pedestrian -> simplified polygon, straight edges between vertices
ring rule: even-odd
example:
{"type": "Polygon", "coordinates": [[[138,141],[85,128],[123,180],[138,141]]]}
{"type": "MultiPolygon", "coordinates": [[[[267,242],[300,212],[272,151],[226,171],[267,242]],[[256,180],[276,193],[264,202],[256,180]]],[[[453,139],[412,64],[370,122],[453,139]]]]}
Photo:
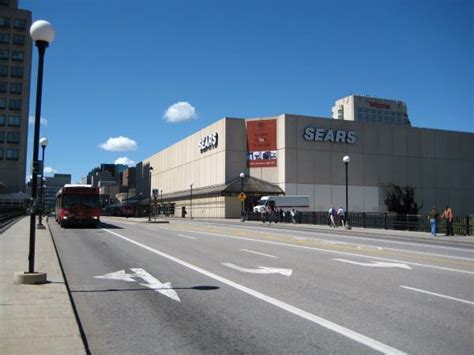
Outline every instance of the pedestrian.
{"type": "Polygon", "coordinates": [[[436,236],[437,230],[437,221],[439,217],[439,215],[437,211],[435,206],[434,205],[432,209],[428,214],[428,221],[430,222],[431,228],[431,234],[432,236],[436,236]]]}
{"type": "Polygon", "coordinates": [[[332,227],[336,228],[335,218],[336,216],[336,211],[333,206],[328,210],[329,223],[330,221],[330,227],[332,227]]]}
{"type": "Polygon", "coordinates": [[[344,209],[341,207],[339,207],[338,211],[337,209],[337,214],[340,222],[342,227],[343,226],[345,225],[344,213],[344,209]]]}
{"type": "Polygon", "coordinates": [[[290,213],[291,215],[291,220],[293,224],[296,224],[296,210],[293,208],[290,213]]]}
{"type": "Polygon", "coordinates": [[[452,225],[453,221],[453,214],[452,209],[448,206],[446,204],[446,206],[441,217],[446,221],[446,236],[454,236],[452,225]]]}

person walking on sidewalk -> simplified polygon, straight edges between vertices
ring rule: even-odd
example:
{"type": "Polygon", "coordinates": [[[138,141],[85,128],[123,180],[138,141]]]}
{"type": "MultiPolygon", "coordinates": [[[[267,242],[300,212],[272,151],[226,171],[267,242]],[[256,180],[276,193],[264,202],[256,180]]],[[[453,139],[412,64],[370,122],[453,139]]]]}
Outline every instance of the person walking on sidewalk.
{"type": "Polygon", "coordinates": [[[446,206],[441,217],[446,221],[446,236],[454,236],[452,225],[453,221],[453,213],[451,208],[447,206],[446,206]]]}
{"type": "Polygon", "coordinates": [[[332,227],[336,228],[335,218],[336,216],[336,211],[333,206],[328,210],[328,215],[330,223],[330,227],[332,227]]]}
{"type": "Polygon", "coordinates": [[[437,221],[439,217],[439,215],[437,211],[435,206],[434,205],[432,209],[428,214],[428,221],[430,222],[431,228],[431,234],[432,236],[436,236],[437,230],[437,221]]]}
{"type": "Polygon", "coordinates": [[[344,227],[345,223],[344,217],[345,213],[343,208],[342,207],[339,207],[338,211],[337,209],[337,213],[339,221],[340,222],[342,227],[344,227]]]}

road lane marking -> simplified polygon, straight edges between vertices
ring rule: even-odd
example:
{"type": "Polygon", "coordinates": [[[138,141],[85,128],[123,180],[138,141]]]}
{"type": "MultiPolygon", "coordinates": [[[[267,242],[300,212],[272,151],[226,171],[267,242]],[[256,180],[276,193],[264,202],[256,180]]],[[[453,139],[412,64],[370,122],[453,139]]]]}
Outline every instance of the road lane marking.
{"type": "MultiPolygon", "coordinates": [[[[209,236],[215,236],[227,238],[232,239],[237,239],[261,243],[271,244],[303,249],[312,250],[343,255],[355,256],[365,258],[387,261],[392,262],[405,263],[405,264],[430,268],[447,271],[469,274],[474,276],[474,271],[463,270],[419,263],[403,261],[395,259],[359,254],[334,250],[324,249],[315,247],[311,247],[300,245],[296,245],[287,243],[264,240],[254,239],[250,237],[243,237],[233,236],[215,233],[188,230],[189,233],[202,234],[209,236]]],[[[174,229],[159,227],[165,229],[172,230],[174,229]]]]}
{"type": "Polygon", "coordinates": [[[321,326],[380,352],[387,354],[405,354],[404,352],[357,332],[339,325],[323,318],[303,310],[254,290],[201,268],[178,258],[165,253],[133,240],[107,229],[102,229],[113,235],[147,250],[190,269],[209,277],[261,300],[321,326]]]}
{"type": "Polygon", "coordinates": [[[411,290],[422,293],[433,295],[439,297],[448,299],[464,303],[472,305],[474,305],[474,302],[469,301],[457,298],[428,291],[410,287],[401,285],[400,287],[406,289],[411,290]]]}
{"type": "Polygon", "coordinates": [[[255,254],[264,256],[272,258],[276,258],[278,259],[279,257],[267,254],[254,251],[245,249],[241,249],[239,250],[244,251],[246,252],[255,254]]]}
{"type": "Polygon", "coordinates": [[[340,261],[346,263],[348,263],[361,266],[373,267],[382,268],[398,268],[407,269],[411,270],[412,268],[406,264],[402,263],[398,263],[380,262],[376,262],[366,263],[349,260],[343,259],[333,259],[331,260],[340,261]]]}
{"type": "Polygon", "coordinates": [[[122,270],[118,271],[99,276],[95,276],[94,278],[99,279],[107,279],[124,281],[129,282],[137,282],[134,278],[140,278],[147,283],[138,283],[141,285],[151,289],[172,299],[178,302],[182,302],[181,301],[177,293],[172,288],[170,282],[162,283],[156,278],[141,268],[130,268],[135,273],[129,274],[122,270]]]}
{"type": "Polygon", "coordinates": [[[188,236],[181,234],[177,234],[177,236],[181,237],[195,240],[197,238],[189,236],[188,236]]]}
{"type": "MultiPolygon", "coordinates": [[[[322,239],[318,236],[323,236],[341,238],[352,238],[372,242],[376,241],[382,243],[406,245],[422,247],[428,247],[434,249],[457,250],[457,251],[461,250],[465,252],[474,253],[474,251],[465,250],[465,248],[435,245],[430,245],[401,241],[375,239],[378,235],[376,234],[372,236],[363,236],[338,233],[339,234],[333,234],[322,231],[315,230],[314,232],[305,230],[274,229],[271,231],[279,235],[287,235],[281,232],[293,232],[303,234],[308,234],[313,238],[307,238],[324,241],[330,241],[332,240],[322,239]]],[[[268,232],[266,230],[262,230],[262,227],[243,226],[238,228],[221,224],[203,223],[201,224],[216,227],[220,227],[233,230],[242,230],[242,229],[259,231],[262,233],[268,232]]],[[[411,251],[409,252],[438,256],[442,256],[451,258],[464,259],[472,261],[472,258],[467,258],[452,256],[448,256],[440,254],[435,254],[417,251],[411,251]]],[[[408,251],[404,249],[390,248],[385,248],[389,250],[400,251],[408,251]]],[[[190,223],[185,223],[181,220],[178,224],[193,225],[190,223]]]]}
{"type": "Polygon", "coordinates": [[[235,265],[231,263],[222,263],[222,265],[232,268],[239,271],[247,273],[262,274],[272,274],[276,273],[281,274],[288,277],[292,275],[292,269],[287,269],[270,267],[260,266],[259,265],[258,269],[253,269],[245,268],[235,265]]]}

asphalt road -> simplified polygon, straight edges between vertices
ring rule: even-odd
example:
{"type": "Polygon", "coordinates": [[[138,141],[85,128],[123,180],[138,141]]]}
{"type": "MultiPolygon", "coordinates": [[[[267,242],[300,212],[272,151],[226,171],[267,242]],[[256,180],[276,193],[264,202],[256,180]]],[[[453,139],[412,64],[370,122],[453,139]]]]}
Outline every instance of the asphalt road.
{"type": "Polygon", "coordinates": [[[474,354],[474,249],[462,246],[400,241],[389,237],[376,239],[353,234],[349,231],[340,233],[293,230],[286,227],[172,221],[168,224],[153,224],[122,219],[103,219],[103,224],[97,229],[62,229],[53,221],[50,226],[91,354],[132,353],[178,353],[182,354],[211,353],[351,353],[474,354]]]}

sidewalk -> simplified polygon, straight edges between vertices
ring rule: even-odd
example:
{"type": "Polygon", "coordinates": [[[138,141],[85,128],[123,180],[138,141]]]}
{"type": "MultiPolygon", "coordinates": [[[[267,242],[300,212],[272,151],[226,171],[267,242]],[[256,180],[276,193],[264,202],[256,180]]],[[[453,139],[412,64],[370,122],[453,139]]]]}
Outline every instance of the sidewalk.
{"type": "Polygon", "coordinates": [[[23,285],[14,283],[14,273],[28,270],[29,233],[30,219],[25,217],[12,226],[6,231],[0,235],[0,354],[86,354],[76,320],[48,227],[44,230],[36,230],[35,271],[46,272],[48,283],[40,285],[23,285]]]}

